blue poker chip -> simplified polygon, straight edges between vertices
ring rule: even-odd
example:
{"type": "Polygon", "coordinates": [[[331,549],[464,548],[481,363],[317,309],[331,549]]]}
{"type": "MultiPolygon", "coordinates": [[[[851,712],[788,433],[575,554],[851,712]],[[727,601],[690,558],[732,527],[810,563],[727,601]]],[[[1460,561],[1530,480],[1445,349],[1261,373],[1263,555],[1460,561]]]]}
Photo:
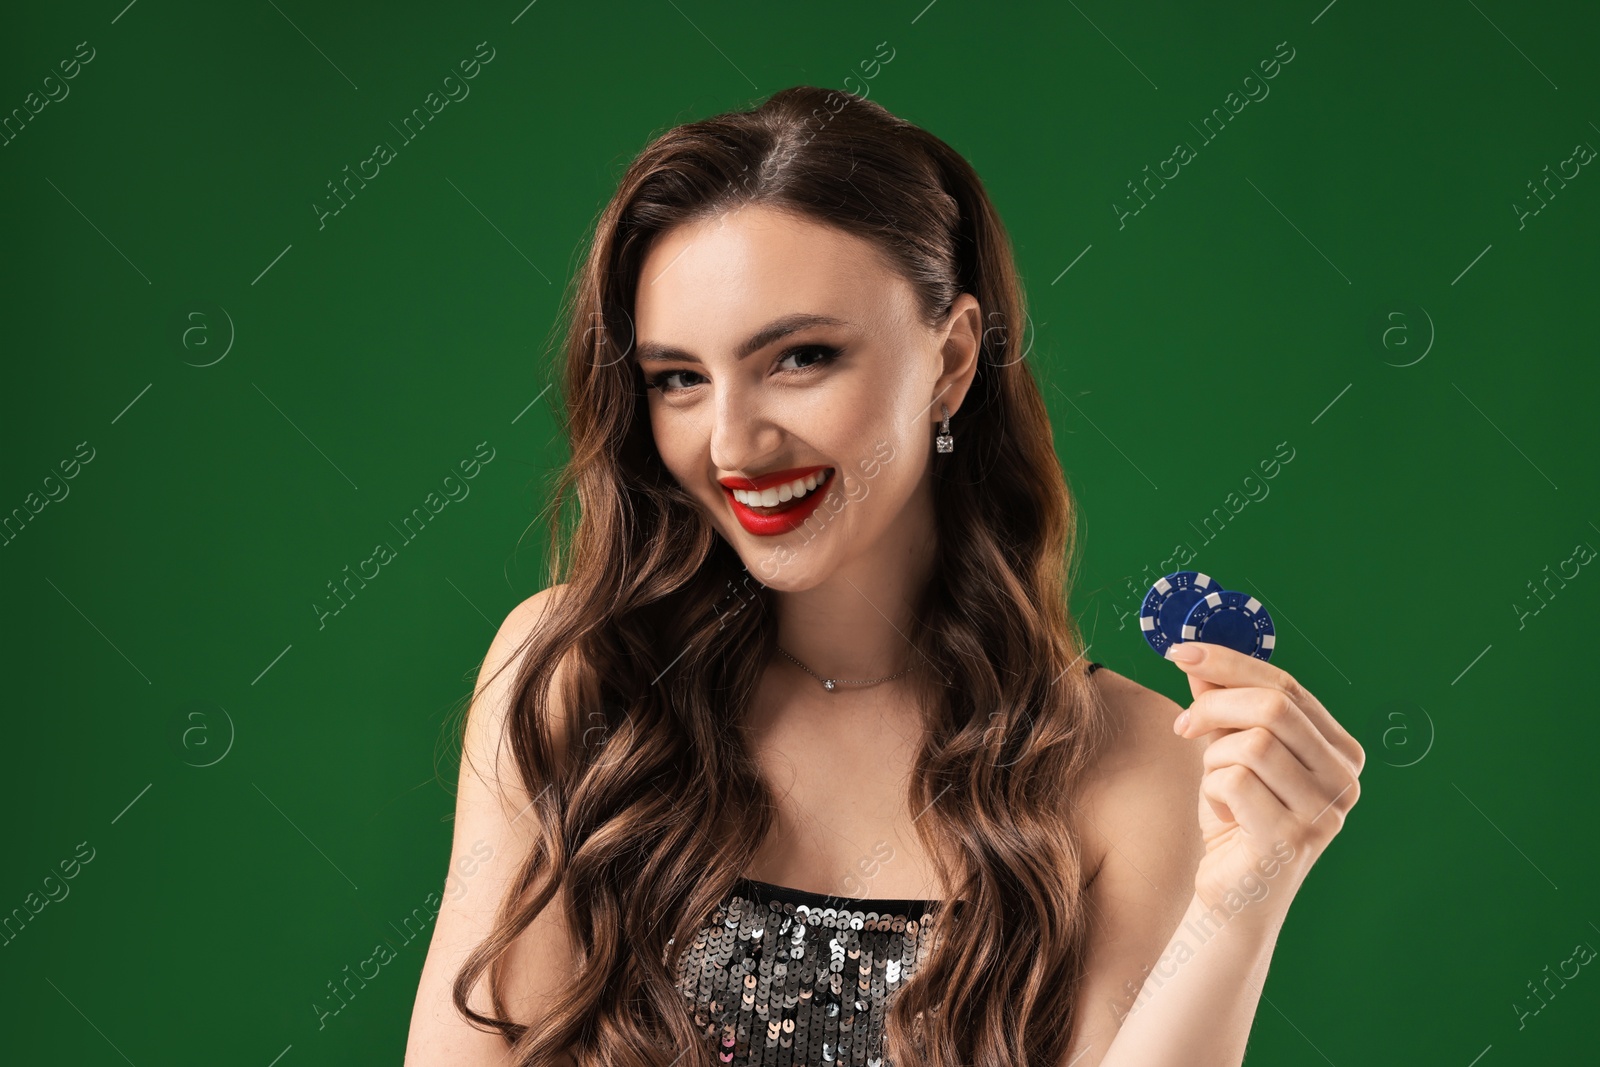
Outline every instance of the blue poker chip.
{"type": "Polygon", "coordinates": [[[1275,630],[1270,616],[1260,601],[1246,593],[1233,590],[1209,593],[1190,609],[1181,630],[1181,640],[1186,641],[1200,641],[1224,646],[1264,661],[1269,660],[1275,644],[1275,630]]]}
{"type": "Polygon", "coordinates": [[[1164,656],[1167,648],[1183,639],[1181,631],[1190,609],[1209,593],[1224,591],[1219,583],[1203,573],[1191,571],[1180,571],[1161,578],[1152,586],[1143,602],[1140,615],[1140,624],[1144,637],[1155,652],[1164,656]]]}

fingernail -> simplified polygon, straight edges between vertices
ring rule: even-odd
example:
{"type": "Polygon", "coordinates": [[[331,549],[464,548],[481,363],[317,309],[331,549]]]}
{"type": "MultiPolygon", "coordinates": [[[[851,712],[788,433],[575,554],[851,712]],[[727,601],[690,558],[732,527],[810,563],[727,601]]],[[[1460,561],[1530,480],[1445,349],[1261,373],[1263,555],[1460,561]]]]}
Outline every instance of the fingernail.
{"type": "Polygon", "coordinates": [[[1193,664],[1199,662],[1204,656],[1204,650],[1194,643],[1184,642],[1179,642],[1170,646],[1165,653],[1166,657],[1176,662],[1193,664]]]}
{"type": "Polygon", "coordinates": [[[1190,712],[1186,710],[1176,718],[1174,725],[1174,732],[1180,735],[1184,733],[1190,717],[1190,712]]]}

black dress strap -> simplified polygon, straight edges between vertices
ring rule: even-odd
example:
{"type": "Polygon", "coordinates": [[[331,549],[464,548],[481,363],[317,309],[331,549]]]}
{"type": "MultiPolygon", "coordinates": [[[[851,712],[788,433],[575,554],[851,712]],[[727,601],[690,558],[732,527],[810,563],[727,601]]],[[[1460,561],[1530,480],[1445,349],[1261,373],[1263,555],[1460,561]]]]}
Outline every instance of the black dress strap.
{"type": "Polygon", "coordinates": [[[1104,665],[1098,662],[1090,662],[1087,667],[1086,673],[1091,676],[1096,670],[1101,669],[1104,665]]]}

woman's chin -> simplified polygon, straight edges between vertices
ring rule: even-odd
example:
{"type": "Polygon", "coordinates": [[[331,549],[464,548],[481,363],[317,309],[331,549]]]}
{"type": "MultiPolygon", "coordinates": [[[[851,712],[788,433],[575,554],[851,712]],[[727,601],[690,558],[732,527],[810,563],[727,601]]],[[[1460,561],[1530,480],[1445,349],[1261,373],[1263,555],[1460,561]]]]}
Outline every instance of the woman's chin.
{"type": "Polygon", "coordinates": [[[790,593],[800,592],[816,587],[828,576],[820,557],[812,550],[801,550],[796,557],[786,562],[765,554],[757,558],[742,557],[749,572],[766,588],[779,592],[790,593]]]}

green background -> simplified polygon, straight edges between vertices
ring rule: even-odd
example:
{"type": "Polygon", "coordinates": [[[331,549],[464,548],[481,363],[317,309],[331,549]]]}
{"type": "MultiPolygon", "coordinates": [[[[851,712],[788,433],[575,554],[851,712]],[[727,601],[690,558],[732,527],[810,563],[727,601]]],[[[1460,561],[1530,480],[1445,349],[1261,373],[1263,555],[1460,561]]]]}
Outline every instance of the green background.
{"type": "Polygon", "coordinates": [[[656,132],[804,83],[860,90],[952,143],[981,173],[1012,234],[1031,299],[1031,360],[1055,419],[1060,456],[1084,510],[1085,556],[1074,600],[1096,659],[1187,704],[1183,677],[1148,651],[1131,619],[1144,586],[1183,543],[1203,570],[1265,599],[1279,623],[1278,656],[1368,747],[1362,802],[1299,896],[1280,940],[1246,1062],[1459,1065],[1592,1061],[1600,979],[1590,966],[1519,1027],[1529,983],[1600,935],[1595,835],[1597,716],[1580,671],[1592,659],[1593,566],[1536,602],[1529,587],[1600,537],[1594,414],[1600,178],[1591,162],[1535,216],[1529,183],[1599,138],[1593,5],[1508,3],[1139,5],[634,3],[178,4],[112,2],[14,11],[1,41],[0,111],[11,112],[86,40],[95,58],[0,151],[5,309],[0,510],[62,492],[0,546],[8,688],[0,914],[10,914],[84,841],[95,857],[0,953],[6,1060],[84,1064],[327,1064],[399,1062],[427,939],[395,928],[444,883],[456,767],[449,728],[500,619],[545,582],[535,511],[562,456],[542,348],[584,235],[626,163],[656,132]],[[495,56],[412,144],[391,129],[485,40],[495,56]],[[483,441],[494,456],[412,544],[393,531],[483,441]],[[383,937],[400,955],[322,1029],[313,1005],[383,937]],[[1295,56],[1209,144],[1194,128],[1282,43],[1295,56]],[[313,205],[381,139],[400,146],[378,177],[321,229],[313,205]],[[380,540],[398,547],[377,578],[320,628],[314,604],[380,540]],[[1126,187],[1182,140],[1196,155],[1136,216],[1126,187]],[[1295,457],[1235,516],[1248,476],[1285,441],[1295,457]],[[83,441],[93,460],[51,482],[83,441]]]}

